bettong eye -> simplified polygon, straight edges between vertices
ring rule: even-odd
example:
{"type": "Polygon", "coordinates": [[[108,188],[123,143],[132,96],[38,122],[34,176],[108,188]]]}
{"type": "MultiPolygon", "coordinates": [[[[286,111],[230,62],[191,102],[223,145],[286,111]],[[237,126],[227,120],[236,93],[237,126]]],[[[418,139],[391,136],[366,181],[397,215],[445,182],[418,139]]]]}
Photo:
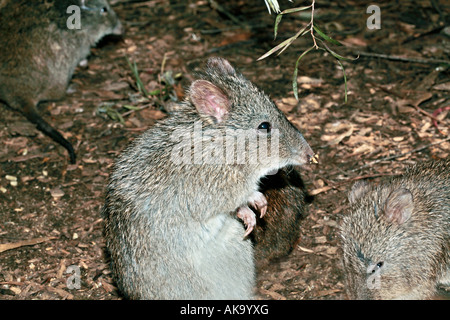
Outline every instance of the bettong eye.
{"type": "Polygon", "coordinates": [[[270,132],[271,128],[271,124],[268,122],[263,122],[258,126],[258,130],[263,130],[268,133],[270,132]]]}
{"type": "Polygon", "coordinates": [[[106,7],[104,7],[100,9],[100,11],[102,14],[106,14],[108,12],[108,8],[106,7]]]}

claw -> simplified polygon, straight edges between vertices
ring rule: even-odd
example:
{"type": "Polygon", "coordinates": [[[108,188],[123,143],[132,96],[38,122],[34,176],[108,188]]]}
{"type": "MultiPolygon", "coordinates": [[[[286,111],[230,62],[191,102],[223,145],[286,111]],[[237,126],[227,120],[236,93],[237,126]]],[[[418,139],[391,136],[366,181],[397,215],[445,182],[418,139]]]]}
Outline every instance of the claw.
{"type": "Polygon", "coordinates": [[[267,210],[268,203],[267,200],[264,195],[260,192],[255,192],[249,200],[248,202],[253,206],[260,212],[260,217],[262,218],[265,214],[267,210]]]}
{"type": "Polygon", "coordinates": [[[241,219],[244,223],[246,226],[246,233],[244,234],[244,238],[248,236],[253,230],[256,224],[256,217],[254,212],[247,206],[243,206],[237,209],[237,217],[241,219]]]}

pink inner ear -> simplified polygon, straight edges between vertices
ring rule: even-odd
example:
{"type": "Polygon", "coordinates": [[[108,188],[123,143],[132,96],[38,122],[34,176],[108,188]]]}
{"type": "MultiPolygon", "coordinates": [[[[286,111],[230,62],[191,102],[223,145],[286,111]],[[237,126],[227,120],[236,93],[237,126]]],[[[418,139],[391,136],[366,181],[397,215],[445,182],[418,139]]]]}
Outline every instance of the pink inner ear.
{"type": "Polygon", "coordinates": [[[208,81],[204,80],[197,80],[192,83],[190,90],[190,98],[199,113],[213,117],[218,123],[224,120],[230,109],[230,102],[224,92],[216,86],[208,81]]]}
{"type": "Polygon", "coordinates": [[[218,122],[220,122],[224,119],[228,112],[228,108],[224,108],[228,102],[226,98],[211,94],[211,95],[206,96],[206,107],[210,108],[207,113],[213,116],[217,119],[218,122]]]}
{"type": "Polygon", "coordinates": [[[414,204],[412,195],[410,191],[404,188],[399,189],[395,190],[391,193],[386,201],[385,206],[385,216],[388,222],[395,222],[399,224],[402,224],[408,220],[411,216],[414,208],[414,204]]]}

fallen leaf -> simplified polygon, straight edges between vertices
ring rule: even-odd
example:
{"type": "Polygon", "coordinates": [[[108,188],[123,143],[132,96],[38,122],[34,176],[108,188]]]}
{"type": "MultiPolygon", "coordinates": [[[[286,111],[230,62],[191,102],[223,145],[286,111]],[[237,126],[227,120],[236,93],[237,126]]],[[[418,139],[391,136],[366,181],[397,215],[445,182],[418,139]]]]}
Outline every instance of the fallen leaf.
{"type": "Polygon", "coordinates": [[[298,245],[298,248],[302,251],[308,253],[314,253],[314,251],[310,249],[306,248],[303,247],[298,245]]]}
{"type": "Polygon", "coordinates": [[[286,297],[274,291],[268,290],[261,288],[260,291],[262,293],[270,296],[272,299],[277,300],[286,300],[286,297]]]}
{"type": "Polygon", "coordinates": [[[336,133],[340,131],[345,130],[345,132],[344,133],[335,135],[336,134],[326,134],[322,135],[321,140],[326,141],[327,141],[330,146],[339,144],[344,138],[351,136],[354,130],[354,127],[352,123],[348,122],[336,122],[331,124],[327,124],[325,127],[325,131],[328,132],[332,133],[336,133]]]}
{"type": "Polygon", "coordinates": [[[58,187],[51,189],[50,192],[53,198],[56,200],[60,199],[65,194],[63,190],[62,190],[58,187]]]}
{"type": "Polygon", "coordinates": [[[446,82],[446,83],[439,84],[432,87],[432,89],[436,90],[449,91],[450,91],[450,82],[446,82]]]}

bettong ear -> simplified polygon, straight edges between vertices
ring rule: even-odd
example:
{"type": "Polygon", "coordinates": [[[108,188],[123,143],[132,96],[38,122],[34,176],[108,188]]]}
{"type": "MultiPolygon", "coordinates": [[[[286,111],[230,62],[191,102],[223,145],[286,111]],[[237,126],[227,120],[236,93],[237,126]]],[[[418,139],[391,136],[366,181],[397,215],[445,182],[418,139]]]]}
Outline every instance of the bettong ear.
{"type": "Polygon", "coordinates": [[[227,116],[230,110],[231,104],[228,98],[224,92],[219,88],[210,82],[205,80],[196,80],[191,84],[189,92],[189,98],[196,108],[199,114],[206,115],[213,118],[215,122],[219,123],[223,121],[227,116]]]}
{"type": "Polygon", "coordinates": [[[231,75],[235,75],[236,71],[227,60],[219,57],[213,57],[208,59],[206,66],[210,71],[213,70],[219,73],[224,74],[231,75]]]}
{"type": "Polygon", "coordinates": [[[370,183],[365,180],[360,180],[356,182],[355,182],[351,189],[351,190],[348,195],[348,197],[350,204],[356,203],[357,199],[358,199],[362,198],[370,189],[370,183]]]}
{"type": "Polygon", "coordinates": [[[411,217],[414,207],[413,197],[411,193],[408,189],[404,188],[400,188],[391,192],[387,199],[385,203],[384,210],[384,214],[387,221],[399,224],[403,224],[411,217]]]}

